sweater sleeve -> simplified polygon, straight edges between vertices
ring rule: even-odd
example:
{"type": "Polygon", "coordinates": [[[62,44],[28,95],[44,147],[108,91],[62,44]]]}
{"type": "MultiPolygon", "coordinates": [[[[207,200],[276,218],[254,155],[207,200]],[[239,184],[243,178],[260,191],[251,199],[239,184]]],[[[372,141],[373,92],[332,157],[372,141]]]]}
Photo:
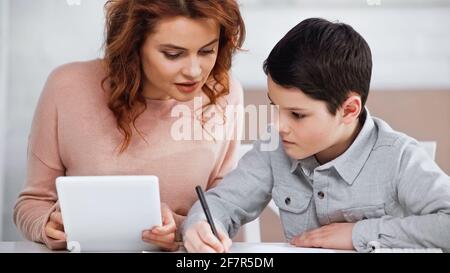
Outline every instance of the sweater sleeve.
{"type": "Polygon", "coordinates": [[[53,240],[45,235],[44,228],[48,220],[51,213],[56,210],[58,206],[55,179],[65,174],[65,169],[60,158],[58,144],[58,120],[57,107],[55,101],[55,92],[61,87],[60,76],[61,71],[57,68],[49,77],[41,95],[35,112],[28,141],[27,158],[27,168],[26,183],[17,200],[14,209],[14,222],[23,235],[29,240],[42,243],[51,249],[64,249],[67,244],[63,241],[53,240]]]}
{"type": "Polygon", "coordinates": [[[398,165],[397,178],[392,181],[395,192],[399,202],[410,213],[404,217],[384,216],[380,218],[364,220],[356,223],[352,235],[353,244],[358,251],[366,252],[370,250],[369,242],[374,241],[378,242],[382,247],[393,248],[441,248],[446,252],[450,252],[450,179],[415,141],[401,146],[401,155],[398,165]]]}

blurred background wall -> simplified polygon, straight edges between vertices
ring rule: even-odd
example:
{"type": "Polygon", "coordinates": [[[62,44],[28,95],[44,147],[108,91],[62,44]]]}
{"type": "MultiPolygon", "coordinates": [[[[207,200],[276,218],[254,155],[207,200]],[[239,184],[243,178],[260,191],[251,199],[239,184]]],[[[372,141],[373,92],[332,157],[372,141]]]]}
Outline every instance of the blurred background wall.
{"type": "Polygon", "coordinates": [[[3,188],[4,182],[4,165],[5,149],[6,107],[6,92],[7,84],[6,86],[7,70],[7,56],[8,34],[7,34],[9,18],[8,17],[8,3],[8,1],[0,2],[0,212],[2,212],[2,217],[0,217],[0,235],[2,234],[3,226],[2,224],[4,200],[3,188]]]}
{"type": "MultiPolygon", "coordinates": [[[[244,48],[248,50],[235,56],[233,73],[244,85],[246,104],[266,103],[265,77],[262,70],[262,63],[276,42],[291,28],[303,19],[310,17],[318,17],[350,24],[365,37],[372,50],[374,62],[372,89],[368,104],[371,113],[388,121],[393,127],[423,141],[428,140],[437,141],[437,164],[450,174],[450,34],[450,0],[303,0],[239,0],[247,29],[247,37],[244,48]]],[[[102,57],[103,28],[104,18],[103,10],[104,0],[0,0],[0,188],[0,209],[3,213],[0,219],[0,240],[9,241],[22,240],[12,221],[12,209],[17,195],[23,186],[26,173],[26,159],[27,139],[35,106],[48,74],[57,66],[67,62],[87,60],[102,57]]],[[[266,211],[263,216],[262,229],[263,241],[281,241],[282,237],[278,221],[272,213],[266,211]]]]}

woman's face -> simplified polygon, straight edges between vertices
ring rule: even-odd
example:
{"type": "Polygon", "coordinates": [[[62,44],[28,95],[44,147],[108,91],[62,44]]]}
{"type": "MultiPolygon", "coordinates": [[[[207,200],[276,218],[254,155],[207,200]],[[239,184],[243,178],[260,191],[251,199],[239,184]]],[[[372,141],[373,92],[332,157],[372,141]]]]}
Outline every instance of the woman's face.
{"type": "Polygon", "coordinates": [[[161,20],[156,26],[154,30],[146,39],[141,49],[142,68],[145,76],[143,83],[144,96],[151,99],[164,100],[172,98],[179,101],[190,101],[196,96],[200,95],[202,91],[202,87],[206,82],[216,62],[219,44],[220,28],[218,24],[212,19],[192,19],[184,17],[174,17],[161,20]]]}

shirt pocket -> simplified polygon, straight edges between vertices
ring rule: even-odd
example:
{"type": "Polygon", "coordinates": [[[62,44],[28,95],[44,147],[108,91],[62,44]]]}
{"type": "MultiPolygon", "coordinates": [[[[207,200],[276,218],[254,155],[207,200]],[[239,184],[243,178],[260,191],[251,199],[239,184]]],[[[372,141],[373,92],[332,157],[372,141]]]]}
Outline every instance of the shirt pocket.
{"type": "Polygon", "coordinates": [[[307,208],[312,197],[312,193],[306,193],[302,191],[296,191],[290,187],[284,186],[275,186],[272,192],[272,197],[275,203],[281,211],[282,210],[293,213],[299,213],[304,212],[307,208]]]}
{"type": "Polygon", "coordinates": [[[355,207],[342,210],[343,216],[345,220],[345,221],[354,223],[363,220],[382,217],[386,215],[384,203],[383,204],[366,206],[359,207],[355,207]]]}
{"type": "Polygon", "coordinates": [[[272,193],[272,197],[275,203],[280,211],[280,217],[286,237],[289,241],[293,237],[303,232],[308,223],[307,222],[307,210],[311,201],[312,197],[312,192],[310,193],[299,190],[296,190],[293,188],[285,186],[274,186],[272,193]]]}

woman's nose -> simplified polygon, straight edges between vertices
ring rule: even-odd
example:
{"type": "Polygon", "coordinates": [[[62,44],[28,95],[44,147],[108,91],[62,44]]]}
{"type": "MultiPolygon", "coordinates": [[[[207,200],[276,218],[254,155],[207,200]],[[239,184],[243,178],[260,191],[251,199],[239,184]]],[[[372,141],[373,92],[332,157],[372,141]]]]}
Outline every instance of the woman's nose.
{"type": "Polygon", "coordinates": [[[196,58],[191,58],[186,66],[183,71],[183,74],[191,79],[198,79],[201,75],[201,66],[199,60],[196,58]]]}

